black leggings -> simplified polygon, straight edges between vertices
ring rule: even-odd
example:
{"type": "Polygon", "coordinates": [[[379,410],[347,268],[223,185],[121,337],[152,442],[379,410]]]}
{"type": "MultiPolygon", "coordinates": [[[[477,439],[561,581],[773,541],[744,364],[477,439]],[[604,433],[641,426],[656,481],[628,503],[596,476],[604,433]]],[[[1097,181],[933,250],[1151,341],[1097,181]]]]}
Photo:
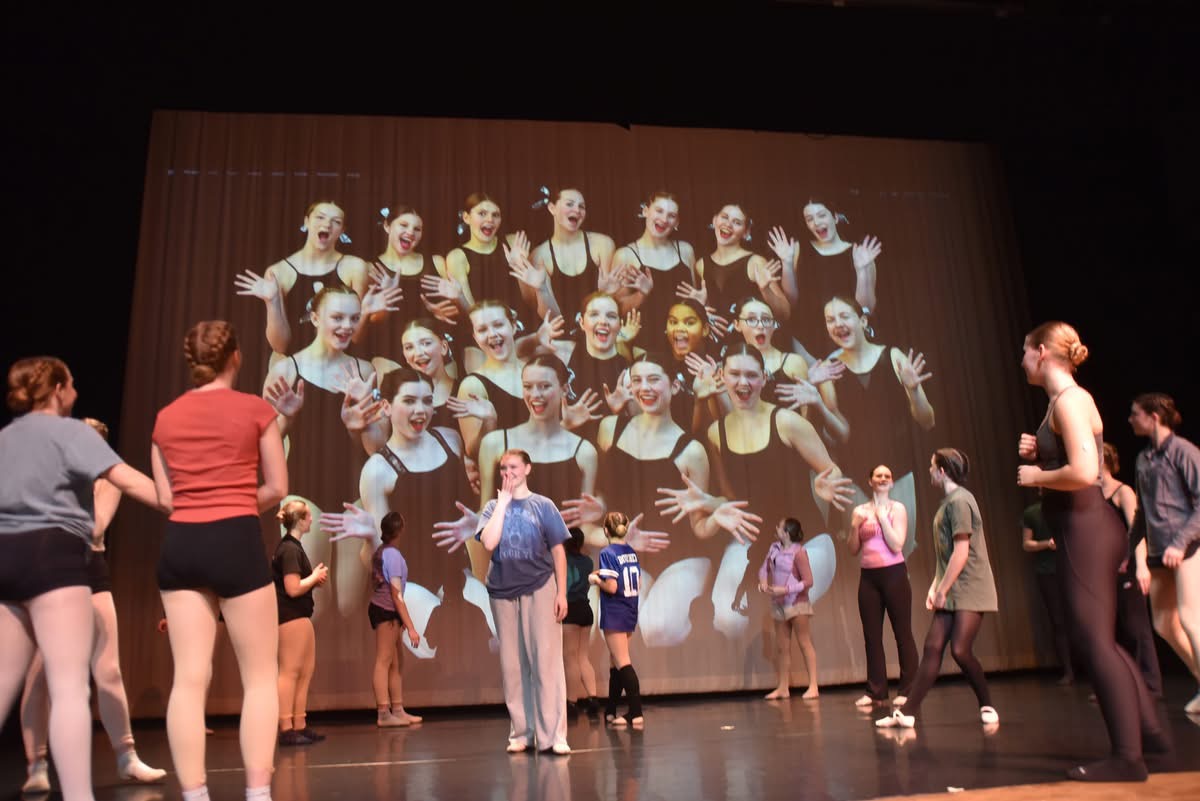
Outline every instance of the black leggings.
{"type": "Polygon", "coordinates": [[[1057,537],[1057,574],[1061,580],[1072,642],[1092,681],[1113,749],[1113,756],[1136,762],[1142,761],[1142,734],[1162,735],[1152,699],[1138,668],[1128,653],[1116,644],[1115,633],[1117,614],[1117,574],[1128,548],[1125,527],[1115,509],[1105,501],[1098,486],[1070,492],[1046,490],[1043,497],[1043,515],[1057,537]]]}
{"type": "Polygon", "coordinates": [[[1138,666],[1149,692],[1158,699],[1162,697],[1162,679],[1149,612],[1147,598],[1142,592],[1136,578],[1136,571],[1132,569],[1125,573],[1118,574],[1116,639],[1118,644],[1130,654],[1138,666]]]}
{"type": "Polygon", "coordinates": [[[914,686],[902,708],[904,714],[916,715],[919,710],[920,704],[938,676],[946,647],[950,645],[952,657],[966,676],[977,697],[980,707],[991,705],[989,689],[982,666],[973,653],[973,645],[983,620],[983,612],[962,610],[952,611],[939,610],[935,612],[924,645],[923,653],[914,686]]]}
{"type": "Polygon", "coordinates": [[[868,695],[879,702],[888,698],[887,668],[883,636],[884,612],[890,619],[897,647],[900,669],[898,694],[908,696],[916,676],[919,659],[911,624],[912,594],[906,563],[877,568],[862,568],[858,590],[858,603],[863,631],[867,664],[867,681],[868,695]]]}
{"type": "Polygon", "coordinates": [[[1056,652],[1065,678],[1073,679],[1074,673],[1071,657],[1068,628],[1066,622],[1066,615],[1061,584],[1056,573],[1036,573],[1036,579],[1040,593],[1050,619],[1056,652]]]}

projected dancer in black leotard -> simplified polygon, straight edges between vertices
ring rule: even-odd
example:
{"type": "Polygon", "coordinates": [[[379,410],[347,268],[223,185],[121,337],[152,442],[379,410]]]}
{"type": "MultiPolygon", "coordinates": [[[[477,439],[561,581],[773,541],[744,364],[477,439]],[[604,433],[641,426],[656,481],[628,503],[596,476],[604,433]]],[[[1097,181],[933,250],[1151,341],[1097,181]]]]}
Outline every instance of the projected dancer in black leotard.
{"type": "Polygon", "coordinates": [[[838,222],[846,222],[845,216],[832,210],[823,202],[812,200],[802,209],[805,223],[813,238],[809,243],[811,249],[802,247],[795,239],[789,239],[781,227],[775,227],[768,238],[769,245],[783,263],[782,285],[793,306],[789,330],[799,342],[811,361],[819,358],[826,347],[825,330],[821,313],[821,304],[835,295],[855,300],[868,315],[877,311],[876,274],[875,259],[882,253],[882,246],[878,239],[868,235],[861,243],[853,244],[841,240],[837,228],[838,222]]]}
{"type": "Polygon", "coordinates": [[[781,285],[782,263],[777,260],[770,261],[748,249],[746,244],[751,239],[751,219],[740,204],[726,204],[713,216],[712,224],[716,245],[714,252],[696,261],[695,270],[700,286],[681,291],[683,295],[715,309],[722,317],[731,318],[737,313],[736,305],[746,297],[761,299],[769,307],[772,317],[781,322],[787,321],[790,314],[790,303],[781,285]]]}
{"type": "MultiPolygon", "coordinates": [[[[594,232],[586,232],[582,228],[587,213],[584,195],[574,187],[558,190],[554,200],[549,201],[547,208],[555,223],[551,237],[537,246],[530,255],[531,261],[547,273],[556,308],[550,311],[564,316],[569,334],[576,326],[575,316],[581,311],[584,298],[599,289],[613,295],[620,289],[620,284],[611,274],[610,267],[615,248],[614,240],[606,235],[594,232]],[[605,286],[600,286],[602,277],[606,278],[605,286]]],[[[530,291],[526,284],[521,286],[528,302],[530,291]]],[[[544,318],[547,309],[538,308],[539,317],[544,318]]]]}
{"type": "MultiPolygon", "coordinates": [[[[340,512],[343,503],[358,498],[358,478],[364,459],[386,441],[386,428],[378,419],[381,404],[371,398],[377,376],[369,361],[351,356],[346,351],[361,320],[360,301],[350,288],[334,285],[324,288],[314,299],[311,315],[315,336],[310,345],[272,366],[264,384],[264,397],[278,409],[280,429],[288,438],[289,497],[307,501],[316,521],[322,512],[340,512]],[[347,429],[361,434],[362,447],[347,438],[347,429]]],[[[312,563],[332,564],[333,589],[339,609],[345,617],[361,611],[369,574],[359,556],[362,543],[348,542],[338,547],[337,559],[332,559],[328,535],[316,522],[302,544],[312,563]]],[[[316,613],[320,616],[325,599],[316,597],[316,613]]]]}
{"type": "Polygon", "coordinates": [[[387,237],[387,246],[370,267],[372,281],[383,290],[399,289],[402,296],[393,301],[392,310],[366,315],[355,339],[355,351],[371,355],[374,368],[381,376],[400,366],[398,352],[400,343],[395,339],[401,327],[418,318],[437,317],[439,330],[451,328],[467,311],[467,302],[457,282],[445,278],[445,261],[438,255],[426,256],[416,250],[423,238],[424,223],[420,215],[411,207],[404,204],[383,209],[382,227],[387,237]]]}
{"type": "Polygon", "coordinates": [[[637,240],[617,249],[613,257],[611,270],[615,272],[623,288],[618,297],[623,312],[635,307],[639,309],[644,325],[658,325],[657,321],[665,320],[669,309],[676,302],[676,292],[682,285],[696,285],[693,267],[695,260],[694,250],[689,243],[671,239],[678,228],[679,206],[677,199],[669,192],[659,191],[651,195],[643,209],[645,230],[637,240]]]}
{"type": "Polygon", "coordinates": [[[1116,576],[1127,550],[1126,530],[1117,512],[1105,501],[1099,486],[1103,425],[1092,396],[1075,382],[1074,371],[1089,356],[1075,329],[1063,322],[1048,322],[1036,328],[1025,337],[1022,367],[1030,384],[1043,387],[1050,398],[1047,414],[1035,434],[1021,434],[1018,451],[1021,458],[1039,463],[1018,467],[1018,485],[1043,488],[1042,514],[1057,537],[1057,572],[1062,580],[1070,634],[1092,680],[1112,745],[1112,753],[1107,759],[1069,769],[1068,778],[1084,781],[1144,781],[1148,775],[1142,756],[1171,751],[1167,732],[1157,717],[1153,700],[1133,659],[1115,642],[1116,576]]]}
{"type": "Polygon", "coordinates": [[[345,213],[339,205],[331,201],[316,201],[307,208],[301,230],[306,233],[306,244],[298,251],[271,265],[261,277],[248,269],[234,279],[239,295],[257,297],[265,302],[267,313],[266,338],[275,353],[287,354],[295,344],[297,327],[309,324],[310,301],[325,286],[349,286],[361,299],[367,291],[368,280],[366,263],[358,257],[341,253],[336,249],[345,227],[345,213]]]}
{"type": "MultiPolygon", "coordinates": [[[[935,427],[935,413],[923,385],[933,375],[926,370],[924,354],[872,342],[868,338],[866,318],[860,306],[850,299],[836,296],[826,303],[824,309],[827,336],[836,347],[825,364],[841,363],[847,369],[829,392],[834,395],[838,415],[849,428],[825,426],[835,441],[835,457],[847,476],[864,483],[877,463],[889,464],[896,478],[891,497],[905,504],[910,520],[916,520],[914,456],[925,445],[922,433],[935,427]]],[[[795,400],[794,392],[808,389],[781,387],[777,390],[780,398],[795,400]]],[[[906,557],[916,545],[914,525],[904,550],[906,557]]],[[[856,487],[857,503],[868,499],[863,487],[856,487]]]]}

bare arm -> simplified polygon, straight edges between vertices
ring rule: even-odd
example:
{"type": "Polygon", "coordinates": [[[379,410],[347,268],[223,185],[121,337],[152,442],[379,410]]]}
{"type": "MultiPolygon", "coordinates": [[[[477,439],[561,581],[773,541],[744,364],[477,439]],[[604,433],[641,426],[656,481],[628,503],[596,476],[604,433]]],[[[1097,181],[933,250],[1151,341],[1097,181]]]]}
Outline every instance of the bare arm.
{"type": "Polygon", "coordinates": [[[1033,530],[1027,527],[1022,527],[1022,547],[1024,551],[1032,553],[1053,549],[1053,540],[1035,540],[1033,534],[1033,530]]]}
{"type": "Polygon", "coordinates": [[[895,516],[895,520],[889,520],[889,514],[875,514],[881,528],[886,546],[894,553],[901,553],[906,540],[908,523],[907,516],[907,509],[904,504],[892,501],[890,509],[891,514],[895,516]]]}
{"type": "Polygon", "coordinates": [[[107,479],[100,478],[95,481],[93,488],[93,496],[95,523],[93,531],[93,543],[99,548],[103,542],[103,534],[111,523],[121,499],[121,491],[107,479]]]}
{"type": "Polygon", "coordinates": [[[286,295],[294,286],[294,278],[289,281],[285,288],[283,277],[274,265],[267,270],[265,277],[269,280],[275,280],[279,286],[279,291],[270,299],[265,302],[267,316],[266,327],[266,338],[274,352],[283,354],[288,352],[291,338],[291,331],[287,316],[284,302],[286,295]]]}
{"type": "Polygon", "coordinates": [[[275,508],[288,492],[288,474],[281,433],[277,426],[268,425],[260,437],[258,446],[260,465],[263,476],[263,483],[257,488],[257,504],[260,512],[275,508]]]}
{"type": "MultiPolygon", "coordinates": [[[[155,482],[143,473],[122,462],[118,462],[99,476],[111,482],[119,491],[152,508],[169,514],[172,510],[172,502],[169,494],[165,499],[160,497],[155,482]]],[[[152,445],[152,459],[153,451],[156,447],[152,445]]]]}
{"type": "Polygon", "coordinates": [[[1036,485],[1058,490],[1071,491],[1082,489],[1095,484],[1099,474],[1099,461],[1093,431],[1093,417],[1097,414],[1091,396],[1084,391],[1076,392],[1068,389],[1058,400],[1053,411],[1053,418],[1063,438],[1067,461],[1062,467],[1052,470],[1040,470],[1036,485]]]}

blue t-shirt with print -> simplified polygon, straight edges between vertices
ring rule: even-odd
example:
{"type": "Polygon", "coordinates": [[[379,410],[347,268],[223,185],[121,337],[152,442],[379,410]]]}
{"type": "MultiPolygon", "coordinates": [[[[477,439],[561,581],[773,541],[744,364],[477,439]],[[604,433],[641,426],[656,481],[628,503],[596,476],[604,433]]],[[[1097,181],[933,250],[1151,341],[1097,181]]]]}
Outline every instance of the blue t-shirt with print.
{"type": "MultiPolygon", "coordinates": [[[[537,493],[522,499],[512,499],[506,509],[500,541],[492,554],[487,586],[490,597],[501,599],[510,599],[530,594],[542,587],[555,570],[551,549],[569,539],[568,530],[557,508],[551,500],[537,493]]],[[[476,535],[477,539],[493,513],[497,502],[493,498],[485,507],[480,517],[476,535]]]]}

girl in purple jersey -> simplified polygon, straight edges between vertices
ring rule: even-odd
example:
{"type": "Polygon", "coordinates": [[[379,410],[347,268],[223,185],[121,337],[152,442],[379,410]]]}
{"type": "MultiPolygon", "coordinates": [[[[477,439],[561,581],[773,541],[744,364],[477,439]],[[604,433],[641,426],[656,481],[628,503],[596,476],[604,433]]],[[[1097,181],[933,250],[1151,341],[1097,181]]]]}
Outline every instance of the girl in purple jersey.
{"type": "Polygon", "coordinates": [[[639,680],[629,655],[630,638],[637,624],[640,577],[640,567],[637,553],[625,541],[628,534],[635,529],[640,516],[631,522],[625,514],[613,511],[607,514],[604,521],[605,532],[610,544],[599,554],[599,568],[589,576],[588,581],[601,589],[600,625],[610,652],[609,697],[605,716],[610,725],[619,727],[631,724],[637,728],[644,723],[642,711],[639,680]],[[628,699],[628,711],[626,716],[618,716],[615,710],[623,689],[628,699]]]}

